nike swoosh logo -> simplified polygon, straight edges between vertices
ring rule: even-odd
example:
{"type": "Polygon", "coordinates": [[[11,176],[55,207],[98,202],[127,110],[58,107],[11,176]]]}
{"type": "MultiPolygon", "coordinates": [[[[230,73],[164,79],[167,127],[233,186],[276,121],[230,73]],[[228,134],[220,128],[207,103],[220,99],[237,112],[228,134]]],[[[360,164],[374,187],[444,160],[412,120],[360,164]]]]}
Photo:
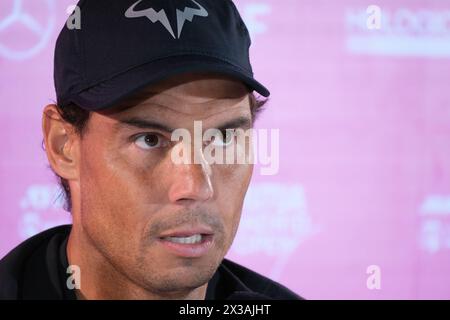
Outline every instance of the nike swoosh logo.
{"type": "Polygon", "coordinates": [[[183,10],[176,9],[177,23],[177,28],[178,32],[176,37],[166,13],[164,9],[157,11],[152,8],[145,9],[141,10],[135,10],[136,6],[140,4],[144,0],[139,0],[130,7],[125,13],[125,17],[130,18],[138,18],[145,17],[149,19],[152,23],[160,22],[171,35],[175,39],[180,38],[184,25],[185,21],[192,22],[195,16],[206,17],[209,15],[205,8],[200,5],[197,1],[191,0],[198,8],[193,8],[187,7],[183,10]]]}

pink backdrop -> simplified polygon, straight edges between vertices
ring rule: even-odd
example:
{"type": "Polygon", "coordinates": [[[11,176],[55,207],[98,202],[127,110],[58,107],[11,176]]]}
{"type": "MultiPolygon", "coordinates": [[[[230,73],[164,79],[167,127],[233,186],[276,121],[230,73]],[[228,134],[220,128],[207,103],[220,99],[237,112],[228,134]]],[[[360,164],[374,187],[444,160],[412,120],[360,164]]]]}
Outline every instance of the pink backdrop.
{"type": "MultiPolygon", "coordinates": [[[[272,90],[271,101],[257,127],[280,129],[280,171],[274,176],[261,176],[257,167],[247,198],[240,229],[229,257],[281,282],[307,298],[406,299],[450,298],[450,3],[446,1],[405,0],[368,2],[362,1],[239,0],[237,4],[253,36],[252,58],[257,77],[272,90]],[[370,3],[381,7],[381,29],[368,30],[366,8],[370,3]],[[372,265],[379,266],[381,289],[369,289],[367,268],[372,265]]],[[[0,8],[0,256],[31,235],[54,225],[70,222],[69,215],[60,209],[56,181],[49,169],[41,143],[40,119],[43,106],[55,100],[52,78],[52,58],[55,39],[66,18],[66,8],[74,2],[68,0],[1,0],[0,8]]]]}

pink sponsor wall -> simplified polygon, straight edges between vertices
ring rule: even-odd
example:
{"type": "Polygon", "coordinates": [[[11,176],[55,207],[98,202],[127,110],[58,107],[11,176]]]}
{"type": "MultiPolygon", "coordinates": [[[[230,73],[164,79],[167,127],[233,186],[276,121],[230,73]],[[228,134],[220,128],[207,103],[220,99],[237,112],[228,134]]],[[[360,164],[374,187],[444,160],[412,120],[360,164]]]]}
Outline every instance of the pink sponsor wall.
{"type": "MultiPolygon", "coordinates": [[[[256,76],[272,90],[271,101],[256,127],[264,129],[279,129],[279,169],[275,175],[263,175],[261,169],[268,165],[258,165],[246,200],[239,232],[228,257],[280,282],[309,299],[411,299],[450,298],[450,1],[405,0],[368,2],[362,1],[241,0],[236,2],[253,36],[252,57],[256,76]],[[377,25],[376,7],[365,12],[370,3],[381,8],[381,25],[377,25]],[[380,288],[372,288],[374,276],[378,276],[380,288]]],[[[48,167],[41,143],[40,119],[43,106],[55,100],[52,78],[52,62],[55,39],[67,16],[66,8],[74,2],[66,0],[1,0],[0,9],[0,257],[26,238],[49,227],[70,222],[70,215],[61,209],[56,181],[48,167]]]]}

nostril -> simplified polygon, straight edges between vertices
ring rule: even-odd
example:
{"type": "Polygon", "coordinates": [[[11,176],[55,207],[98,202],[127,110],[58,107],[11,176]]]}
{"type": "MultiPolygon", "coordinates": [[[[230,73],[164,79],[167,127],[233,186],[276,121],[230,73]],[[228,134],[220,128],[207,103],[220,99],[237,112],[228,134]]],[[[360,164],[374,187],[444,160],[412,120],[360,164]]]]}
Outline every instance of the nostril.
{"type": "Polygon", "coordinates": [[[172,203],[176,203],[196,201],[206,201],[212,198],[214,193],[211,182],[203,177],[182,176],[186,173],[184,172],[178,172],[175,176],[171,186],[169,190],[169,198],[172,203]]]}

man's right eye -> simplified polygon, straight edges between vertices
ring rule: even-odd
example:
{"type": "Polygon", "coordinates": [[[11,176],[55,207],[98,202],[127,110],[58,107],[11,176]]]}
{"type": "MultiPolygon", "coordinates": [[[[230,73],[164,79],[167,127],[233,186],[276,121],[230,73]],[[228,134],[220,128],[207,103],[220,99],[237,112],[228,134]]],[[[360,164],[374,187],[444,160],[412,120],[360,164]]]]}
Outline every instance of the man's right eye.
{"type": "Polygon", "coordinates": [[[138,147],[145,150],[149,150],[161,147],[167,146],[167,141],[166,143],[165,138],[158,134],[154,133],[147,133],[141,135],[136,138],[135,142],[138,147]]]}

